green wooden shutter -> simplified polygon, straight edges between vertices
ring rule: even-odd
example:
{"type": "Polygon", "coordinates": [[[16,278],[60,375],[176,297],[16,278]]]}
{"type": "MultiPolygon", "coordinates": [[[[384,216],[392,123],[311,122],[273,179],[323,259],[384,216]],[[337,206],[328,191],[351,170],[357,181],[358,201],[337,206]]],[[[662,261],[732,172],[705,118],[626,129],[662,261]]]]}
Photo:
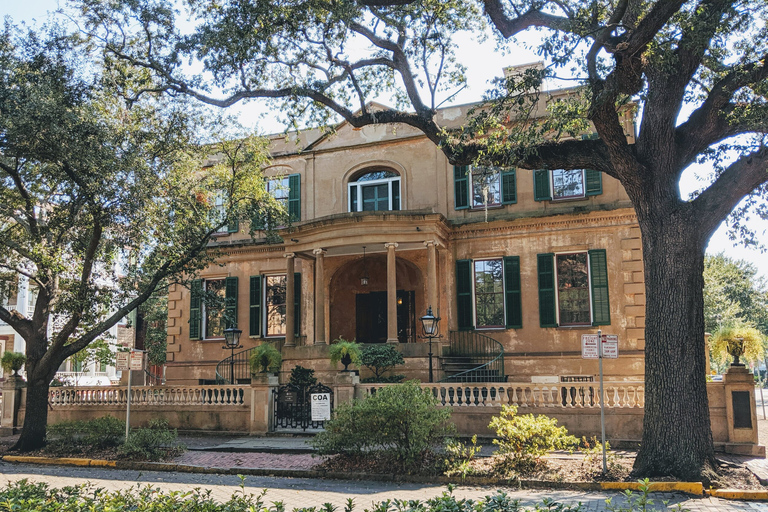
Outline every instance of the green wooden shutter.
{"type": "Polygon", "coordinates": [[[456,210],[469,208],[469,177],[468,173],[469,169],[468,166],[454,166],[454,192],[455,208],[456,210]]]}
{"type": "Polygon", "coordinates": [[[520,260],[519,256],[508,256],[503,258],[504,264],[504,280],[505,286],[506,328],[522,328],[522,313],[521,292],[520,269],[520,260]]]}
{"type": "Polygon", "coordinates": [[[202,286],[202,280],[197,279],[192,281],[190,291],[190,317],[189,321],[190,325],[190,340],[197,340],[201,339],[201,316],[202,286]]]}
{"type": "Polygon", "coordinates": [[[557,327],[556,314],[555,280],[554,265],[554,254],[550,253],[537,255],[538,273],[540,327],[557,327]]]}
{"type": "Polygon", "coordinates": [[[266,226],[266,216],[265,212],[259,211],[252,216],[251,221],[251,226],[254,231],[259,230],[264,230],[266,226]]]}
{"type": "Polygon", "coordinates": [[[301,283],[301,274],[297,272],[294,275],[294,313],[295,335],[299,336],[300,332],[300,305],[301,283]]]}
{"type": "Polygon", "coordinates": [[[472,260],[459,260],[456,262],[457,296],[457,321],[459,330],[472,330],[474,326],[473,321],[472,279],[472,274],[471,270],[472,260]]]}
{"type": "Polygon", "coordinates": [[[250,291],[249,324],[249,336],[261,336],[261,300],[262,294],[261,290],[262,276],[250,276],[250,291]]]}
{"type": "Polygon", "coordinates": [[[592,292],[593,326],[610,325],[610,305],[608,291],[608,280],[606,250],[602,249],[588,251],[590,260],[591,282],[592,292]]]}
{"type": "Polygon", "coordinates": [[[238,285],[238,277],[227,277],[225,280],[225,324],[226,328],[237,328],[238,285]]]}
{"type": "Polygon", "coordinates": [[[586,192],[586,196],[590,196],[599,195],[603,193],[602,186],[602,172],[590,169],[586,169],[585,171],[586,192]]]}
{"type": "Polygon", "coordinates": [[[227,225],[227,229],[228,233],[235,233],[239,231],[239,223],[238,219],[234,219],[231,223],[227,225]]]}
{"type": "Polygon", "coordinates": [[[549,170],[541,169],[533,171],[534,183],[534,199],[537,201],[551,200],[550,175],[549,170]]]}
{"type": "Polygon", "coordinates": [[[300,174],[293,174],[289,176],[289,191],[288,208],[289,218],[291,222],[296,222],[301,220],[301,207],[300,178],[300,174]]]}
{"type": "Polygon", "coordinates": [[[513,204],[517,202],[516,191],[516,171],[513,167],[508,169],[503,169],[501,174],[502,194],[502,204],[513,204]]]}

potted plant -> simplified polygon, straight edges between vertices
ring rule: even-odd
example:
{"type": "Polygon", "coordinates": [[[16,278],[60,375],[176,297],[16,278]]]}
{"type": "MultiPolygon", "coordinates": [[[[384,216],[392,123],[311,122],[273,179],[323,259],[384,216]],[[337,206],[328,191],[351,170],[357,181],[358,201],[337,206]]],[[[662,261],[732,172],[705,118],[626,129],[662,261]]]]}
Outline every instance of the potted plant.
{"type": "Polygon", "coordinates": [[[743,357],[749,361],[758,361],[762,359],[764,354],[763,335],[756,329],[747,325],[742,324],[728,325],[719,327],[709,340],[711,353],[716,360],[724,360],[727,354],[733,357],[733,361],[732,366],[745,366],[739,359],[743,357]]]}
{"type": "Polygon", "coordinates": [[[6,372],[13,372],[13,377],[18,377],[18,372],[24,365],[26,361],[26,356],[22,353],[6,351],[0,360],[0,364],[6,372]]]}
{"type": "Polygon", "coordinates": [[[362,351],[360,345],[354,340],[350,341],[346,340],[342,337],[341,337],[333,341],[329,348],[330,360],[335,368],[340,361],[344,366],[344,372],[349,372],[348,366],[351,364],[360,365],[361,361],[362,351]]]}
{"type": "Polygon", "coordinates": [[[278,372],[282,363],[282,354],[270,343],[265,343],[255,348],[250,358],[251,374],[273,372],[278,372]]]}

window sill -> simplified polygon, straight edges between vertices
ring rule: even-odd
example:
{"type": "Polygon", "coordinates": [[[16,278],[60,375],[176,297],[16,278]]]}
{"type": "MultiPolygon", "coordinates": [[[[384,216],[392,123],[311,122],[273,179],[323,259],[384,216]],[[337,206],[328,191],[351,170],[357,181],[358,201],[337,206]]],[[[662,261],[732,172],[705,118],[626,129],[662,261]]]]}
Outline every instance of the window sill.
{"type": "Polygon", "coordinates": [[[576,325],[560,325],[555,328],[562,329],[582,329],[591,328],[595,327],[590,324],[580,324],[576,325]]]}
{"type": "Polygon", "coordinates": [[[566,202],[581,201],[589,199],[590,196],[581,196],[577,197],[570,197],[553,199],[549,200],[554,203],[561,203],[566,202]]]}

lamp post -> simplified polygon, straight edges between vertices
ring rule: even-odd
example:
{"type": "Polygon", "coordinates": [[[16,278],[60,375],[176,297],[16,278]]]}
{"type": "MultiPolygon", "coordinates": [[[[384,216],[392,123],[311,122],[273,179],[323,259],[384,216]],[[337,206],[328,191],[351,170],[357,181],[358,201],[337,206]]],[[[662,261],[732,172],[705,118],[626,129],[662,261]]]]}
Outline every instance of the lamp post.
{"type": "Polygon", "coordinates": [[[433,317],[431,305],[430,305],[425,315],[420,318],[422,325],[423,337],[428,338],[429,342],[429,382],[433,383],[433,363],[432,340],[440,335],[438,334],[440,317],[433,317]]]}
{"type": "Polygon", "coordinates": [[[221,348],[230,349],[231,353],[230,362],[230,381],[233,385],[236,383],[234,377],[234,350],[241,347],[239,343],[240,336],[243,331],[235,327],[231,327],[224,330],[224,336],[226,345],[221,348]]]}

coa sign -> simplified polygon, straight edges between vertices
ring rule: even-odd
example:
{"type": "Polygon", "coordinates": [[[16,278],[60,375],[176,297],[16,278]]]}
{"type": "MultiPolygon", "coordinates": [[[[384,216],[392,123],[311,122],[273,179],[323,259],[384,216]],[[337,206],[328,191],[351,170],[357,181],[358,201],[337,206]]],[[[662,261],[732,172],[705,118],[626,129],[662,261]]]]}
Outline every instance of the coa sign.
{"type": "Polygon", "coordinates": [[[311,421],[325,421],[331,419],[331,397],[330,393],[313,393],[310,395],[311,401],[311,421]]]}

